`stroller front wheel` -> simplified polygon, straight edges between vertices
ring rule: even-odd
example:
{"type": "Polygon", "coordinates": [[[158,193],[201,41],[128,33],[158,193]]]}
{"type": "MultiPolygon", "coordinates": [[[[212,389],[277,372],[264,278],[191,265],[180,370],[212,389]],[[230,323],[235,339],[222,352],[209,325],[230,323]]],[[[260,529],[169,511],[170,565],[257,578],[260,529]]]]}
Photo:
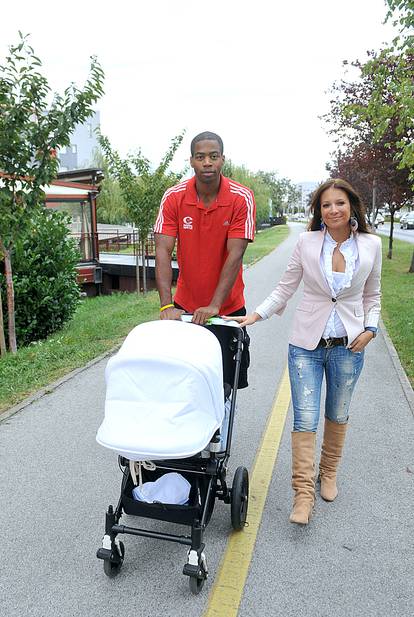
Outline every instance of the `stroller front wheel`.
{"type": "Polygon", "coordinates": [[[245,525],[248,507],[249,485],[248,470],[244,467],[237,467],[232,484],[231,495],[231,521],[233,529],[237,531],[242,529],[245,525]]]}
{"type": "Polygon", "coordinates": [[[103,564],[104,571],[105,575],[110,578],[114,578],[120,572],[123,562],[125,554],[125,547],[122,541],[119,541],[120,557],[119,561],[113,562],[108,559],[104,559],[103,564]]]}
{"type": "Polygon", "coordinates": [[[189,587],[192,594],[196,595],[200,593],[204,585],[204,583],[207,577],[207,574],[202,564],[200,565],[201,575],[202,576],[189,576],[189,587]]]}

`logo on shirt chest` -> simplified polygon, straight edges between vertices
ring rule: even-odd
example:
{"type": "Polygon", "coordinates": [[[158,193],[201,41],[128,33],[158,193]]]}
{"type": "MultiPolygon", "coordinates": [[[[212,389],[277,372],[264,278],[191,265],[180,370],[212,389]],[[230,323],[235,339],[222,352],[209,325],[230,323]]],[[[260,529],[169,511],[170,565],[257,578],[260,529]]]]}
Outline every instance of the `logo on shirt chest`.
{"type": "Polygon", "coordinates": [[[183,217],[183,229],[187,229],[192,230],[193,228],[193,221],[192,217],[188,216],[184,216],[186,217],[183,217]]]}

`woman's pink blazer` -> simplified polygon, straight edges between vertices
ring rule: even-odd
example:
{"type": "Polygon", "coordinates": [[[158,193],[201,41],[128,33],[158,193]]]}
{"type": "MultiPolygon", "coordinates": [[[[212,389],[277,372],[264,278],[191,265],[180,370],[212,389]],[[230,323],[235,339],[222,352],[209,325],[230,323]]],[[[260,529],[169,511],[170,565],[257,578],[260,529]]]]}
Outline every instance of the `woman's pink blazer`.
{"type": "Polygon", "coordinates": [[[377,327],[380,313],[380,284],[382,255],[380,238],[373,234],[355,233],[359,256],[359,266],[353,276],[351,286],[339,292],[335,303],[320,264],[320,259],[325,233],[321,231],[305,232],[300,235],[296,246],[285,273],[275,289],[255,311],[264,319],[269,317],[274,313],[281,315],[285,309],[287,303],[302,281],[304,285],[303,296],[296,310],[289,343],[310,350],[315,349],[321,338],[333,306],[333,302],[348,334],[348,345],[368,326],[377,327]]]}

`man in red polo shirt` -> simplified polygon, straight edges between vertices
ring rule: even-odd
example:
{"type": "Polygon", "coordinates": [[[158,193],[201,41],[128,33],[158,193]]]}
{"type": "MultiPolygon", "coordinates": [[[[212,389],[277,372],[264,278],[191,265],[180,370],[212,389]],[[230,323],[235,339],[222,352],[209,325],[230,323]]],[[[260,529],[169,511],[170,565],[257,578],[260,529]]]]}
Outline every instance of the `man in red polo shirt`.
{"type": "MultiPolygon", "coordinates": [[[[190,163],[196,176],[167,190],[162,200],[154,229],[156,248],[156,280],[161,302],[160,319],[179,319],[183,311],[193,313],[193,323],[204,324],[209,317],[216,315],[245,315],[244,286],[242,275],[242,259],[248,243],[254,239],[255,221],[255,204],[253,194],[251,190],[223,176],[221,170],[225,160],[223,153],[223,142],[216,133],[204,132],[192,139],[190,163]],[[171,291],[172,277],[171,258],[176,239],[179,274],[176,293],[173,304],[171,291]]],[[[241,378],[238,387],[243,387],[241,378]]]]}

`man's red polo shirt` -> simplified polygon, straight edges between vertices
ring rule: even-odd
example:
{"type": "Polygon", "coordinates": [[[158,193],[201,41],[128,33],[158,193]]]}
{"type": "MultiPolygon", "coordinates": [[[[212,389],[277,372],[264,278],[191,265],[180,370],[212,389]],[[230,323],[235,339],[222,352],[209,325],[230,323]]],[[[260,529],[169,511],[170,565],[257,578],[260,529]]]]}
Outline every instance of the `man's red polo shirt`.
{"type": "MultiPolygon", "coordinates": [[[[227,257],[227,238],[241,238],[253,241],[254,237],[256,208],[252,191],[251,190],[221,175],[219,191],[215,202],[207,208],[199,200],[196,190],[195,177],[185,181],[167,190],[161,202],[160,208],[153,232],[175,237],[178,239],[177,256],[179,267],[179,276],[174,301],[190,313],[199,307],[209,305],[218,283],[222,268],[227,257]]],[[[242,268],[240,268],[234,286],[220,309],[220,314],[229,314],[244,306],[242,268]]]]}

